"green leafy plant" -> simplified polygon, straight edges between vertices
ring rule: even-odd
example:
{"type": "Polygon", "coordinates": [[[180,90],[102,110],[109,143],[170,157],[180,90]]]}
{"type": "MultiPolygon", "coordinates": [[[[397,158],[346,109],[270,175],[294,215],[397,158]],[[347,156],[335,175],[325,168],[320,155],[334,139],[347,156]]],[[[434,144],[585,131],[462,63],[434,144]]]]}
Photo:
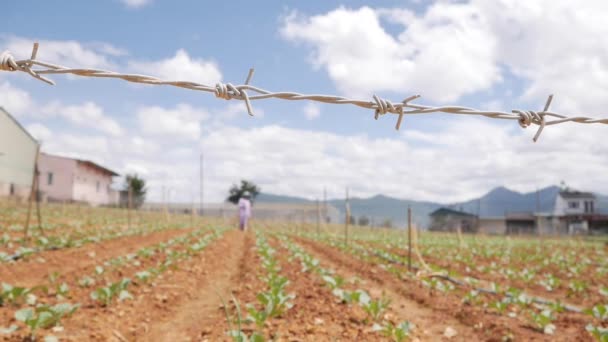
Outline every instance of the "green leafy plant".
{"type": "Polygon", "coordinates": [[[393,340],[393,341],[400,342],[404,341],[409,338],[412,331],[414,327],[414,325],[408,321],[407,321],[394,325],[390,322],[388,322],[383,326],[376,324],[374,325],[373,330],[382,332],[384,336],[393,340]]]}
{"type": "Polygon", "coordinates": [[[556,319],[555,318],[551,310],[546,309],[538,313],[531,311],[530,314],[534,327],[545,334],[549,334],[551,335],[555,333],[556,327],[552,322],[556,319]]]}
{"type": "Polygon", "coordinates": [[[608,305],[597,305],[589,309],[583,311],[583,312],[590,315],[595,318],[601,321],[608,321],[608,305]]]}
{"type": "Polygon", "coordinates": [[[53,306],[47,305],[42,305],[35,308],[27,308],[19,310],[15,313],[15,319],[24,323],[29,328],[31,340],[35,339],[36,333],[39,329],[44,329],[59,325],[61,319],[70,316],[79,308],[79,304],[61,303],[53,306]]]}
{"type": "Polygon", "coordinates": [[[387,309],[390,303],[390,299],[384,297],[376,300],[370,300],[368,304],[362,306],[364,310],[372,320],[372,321],[377,322],[381,316],[383,312],[387,309]]]}
{"type": "Polygon", "coordinates": [[[597,341],[602,342],[608,342],[608,328],[604,328],[599,326],[595,326],[592,324],[587,324],[586,329],[597,341]]]}
{"type": "Polygon", "coordinates": [[[79,279],[78,283],[80,287],[89,287],[95,284],[95,280],[92,278],[88,276],[84,276],[83,278],[79,279]]]}
{"type": "Polygon", "coordinates": [[[28,296],[31,296],[33,292],[39,289],[44,291],[47,289],[43,286],[39,286],[31,288],[21,287],[11,285],[7,283],[2,283],[0,291],[0,306],[4,306],[4,303],[9,303],[13,305],[17,305],[22,304],[28,301],[28,296]]]}
{"type": "Polygon", "coordinates": [[[265,342],[264,336],[258,332],[253,332],[251,336],[247,336],[247,335],[242,329],[242,322],[243,322],[240,309],[240,305],[234,296],[232,296],[232,300],[235,306],[237,316],[236,317],[236,329],[232,327],[233,320],[229,312],[228,307],[225,301],[222,296],[218,294],[223,306],[226,318],[229,328],[227,335],[231,337],[234,342],[265,342]]]}
{"type": "Polygon", "coordinates": [[[114,298],[118,297],[118,300],[121,301],[127,299],[132,299],[131,295],[126,289],[129,284],[130,284],[131,280],[127,278],[123,278],[123,279],[117,282],[113,283],[108,286],[99,288],[92,292],[90,296],[92,299],[100,303],[104,306],[108,306],[114,298]]]}

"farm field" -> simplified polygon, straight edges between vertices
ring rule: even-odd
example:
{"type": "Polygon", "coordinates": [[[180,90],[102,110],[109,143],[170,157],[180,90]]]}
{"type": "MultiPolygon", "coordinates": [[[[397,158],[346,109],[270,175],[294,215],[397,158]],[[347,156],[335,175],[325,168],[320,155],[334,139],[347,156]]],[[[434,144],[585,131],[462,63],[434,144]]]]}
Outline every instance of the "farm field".
{"type": "Polygon", "coordinates": [[[0,341],[44,340],[87,341],[434,341],[441,340],[464,341],[487,340],[587,341],[608,340],[608,249],[604,241],[577,239],[469,236],[429,233],[414,234],[410,270],[407,236],[403,231],[351,227],[346,241],[342,225],[320,227],[256,221],[250,231],[243,233],[234,229],[235,223],[218,219],[135,211],[129,220],[126,210],[54,205],[43,206],[41,231],[34,216],[28,240],[23,237],[26,207],[3,201],[0,214],[0,341]]]}

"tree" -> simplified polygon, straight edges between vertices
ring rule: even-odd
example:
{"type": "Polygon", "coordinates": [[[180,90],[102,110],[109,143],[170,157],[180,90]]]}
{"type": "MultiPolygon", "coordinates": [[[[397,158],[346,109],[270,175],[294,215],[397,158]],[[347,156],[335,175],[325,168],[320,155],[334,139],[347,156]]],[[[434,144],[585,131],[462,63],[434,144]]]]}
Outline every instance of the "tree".
{"type": "Polygon", "coordinates": [[[361,226],[368,226],[370,222],[370,220],[367,216],[363,215],[364,216],[360,216],[358,220],[358,225],[361,226]]]}
{"type": "Polygon", "coordinates": [[[250,181],[245,180],[241,180],[240,186],[233,184],[229,191],[229,195],[226,200],[234,204],[238,204],[239,199],[240,199],[245,191],[249,192],[251,196],[250,198],[253,203],[255,198],[262,191],[257,185],[250,181]]]}
{"type": "Polygon", "coordinates": [[[387,228],[392,228],[393,224],[391,219],[385,219],[381,225],[382,227],[387,228]]]}
{"type": "MultiPolygon", "coordinates": [[[[131,190],[132,199],[134,208],[139,208],[144,203],[146,196],[147,191],[145,179],[141,178],[136,174],[127,174],[124,185],[123,190],[127,192],[127,197],[129,189],[131,190]]],[[[128,204],[128,196],[127,198],[127,206],[128,204]]]]}

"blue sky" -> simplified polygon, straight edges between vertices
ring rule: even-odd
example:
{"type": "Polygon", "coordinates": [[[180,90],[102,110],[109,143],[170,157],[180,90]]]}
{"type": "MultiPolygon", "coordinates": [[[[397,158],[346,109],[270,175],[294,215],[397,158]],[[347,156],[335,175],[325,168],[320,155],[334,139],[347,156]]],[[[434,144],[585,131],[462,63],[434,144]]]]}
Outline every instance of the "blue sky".
{"type": "MultiPolygon", "coordinates": [[[[250,67],[257,69],[252,84],[269,90],[346,95],[371,100],[373,93],[397,102],[410,95],[420,92],[424,104],[456,104],[496,110],[526,109],[541,110],[548,93],[556,93],[552,110],[598,117],[606,116],[608,77],[608,51],[602,43],[608,33],[602,20],[608,13],[605,1],[590,1],[581,6],[564,1],[515,4],[507,1],[378,1],[236,2],[217,3],[192,1],[128,0],[105,1],[11,2],[3,7],[3,28],[0,32],[0,50],[9,49],[18,58],[27,57],[31,40],[41,41],[39,59],[75,67],[85,66],[195,81],[242,83],[250,67]]],[[[316,198],[326,186],[332,198],[341,196],[346,185],[356,197],[380,193],[400,197],[448,202],[477,196],[500,184],[527,192],[563,180],[576,187],[608,191],[608,185],[599,184],[608,162],[608,150],[600,141],[607,128],[571,124],[547,128],[538,143],[532,144],[533,127],[523,131],[516,122],[441,115],[406,117],[400,132],[394,131],[395,118],[386,116],[374,122],[372,111],[354,107],[271,100],[254,102],[255,118],[247,117],[242,103],[217,99],[211,94],[166,87],[130,85],[122,81],[54,76],[57,85],[52,87],[23,75],[0,73],[0,103],[43,141],[43,149],[52,153],[75,155],[104,163],[121,173],[138,172],[150,180],[152,200],[161,198],[161,186],[173,188],[175,200],[191,201],[197,189],[198,154],[203,150],[208,157],[206,167],[206,196],[211,201],[220,201],[230,183],[249,177],[270,192],[316,198]],[[580,165],[586,165],[588,177],[580,177],[580,165]]]]}

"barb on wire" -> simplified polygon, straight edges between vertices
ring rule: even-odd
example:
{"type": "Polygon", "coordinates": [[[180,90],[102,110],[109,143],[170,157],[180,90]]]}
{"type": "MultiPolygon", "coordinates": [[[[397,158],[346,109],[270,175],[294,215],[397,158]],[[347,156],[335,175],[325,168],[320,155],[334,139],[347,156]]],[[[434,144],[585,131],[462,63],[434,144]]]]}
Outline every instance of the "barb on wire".
{"type": "Polygon", "coordinates": [[[235,99],[244,101],[248,114],[253,116],[251,101],[273,98],[295,101],[307,100],[331,104],[347,104],[374,110],[374,116],[376,120],[381,116],[387,114],[399,115],[394,129],[399,130],[404,115],[440,113],[459,115],[474,115],[497,119],[516,120],[523,129],[536,124],[538,128],[532,141],[536,142],[546,126],[569,122],[588,124],[598,123],[603,124],[608,124],[608,118],[598,119],[582,116],[572,117],[548,111],[554,95],[549,96],[543,110],[539,112],[527,110],[513,110],[509,113],[498,111],[484,111],[466,107],[456,106],[442,106],[434,107],[409,103],[421,95],[412,95],[397,104],[373,94],[373,101],[358,100],[340,96],[312,94],[308,95],[294,92],[272,92],[249,84],[254,74],[254,68],[250,69],[244,85],[234,85],[230,83],[218,83],[214,86],[185,81],[169,81],[150,76],[134,74],[126,74],[103,70],[83,68],[70,68],[37,60],[38,43],[34,43],[30,59],[16,60],[8,50],[0,54],[0,71],[6,71],[10,72],[19,71],[27,73],[31,76],[52,85],[55,83],[43,75],[56,74],[70,74],[85,77],[112,78],[120,79],[130,82],[153,85],[166,85],[212,93],[217,97],[227,100],[235,99]]]}

